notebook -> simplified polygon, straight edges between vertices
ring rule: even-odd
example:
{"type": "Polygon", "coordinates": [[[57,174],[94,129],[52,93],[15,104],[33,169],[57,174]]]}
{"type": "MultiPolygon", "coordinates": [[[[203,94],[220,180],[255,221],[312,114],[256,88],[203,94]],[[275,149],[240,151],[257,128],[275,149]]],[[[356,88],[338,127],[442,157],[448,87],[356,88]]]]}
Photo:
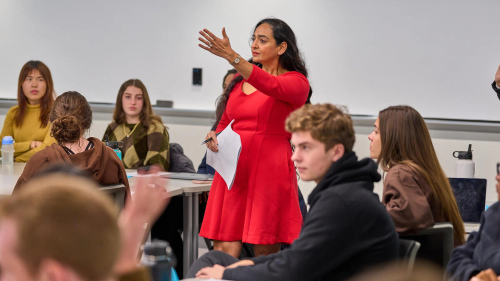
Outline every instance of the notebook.
{"type": "Polygon", "coordinates": [[[461,216],[464,223],[480,223],[481,216],[485,209],[487,179],[469,178],[448,178],[453,191],[459,210],[461,216]]]}

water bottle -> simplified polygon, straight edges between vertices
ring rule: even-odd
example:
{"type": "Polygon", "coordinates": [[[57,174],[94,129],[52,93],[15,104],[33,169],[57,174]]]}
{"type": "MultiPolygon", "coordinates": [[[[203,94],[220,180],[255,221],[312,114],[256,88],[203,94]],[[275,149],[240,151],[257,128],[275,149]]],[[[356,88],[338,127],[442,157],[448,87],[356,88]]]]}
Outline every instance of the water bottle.
{"type": "Polygon", "coordinates": [[[472,155],[471,144],[469,144],[469,146],[468,151],[454,151],[452,156],[459,159],[456,161],[455,170],[455,177],[458,178],[474,178],[475,172],[475,164],[473,160],[472,161],[473,156],[472,155]]]}
{"type": "Polygon", "coordinates": [[[113,142],[114,141],[109,141],[109,138],[107,134],[105,136],[105,145],[113,149],[114,152],[116,153],[120,160],[122,160],[122,153],[120,149],[123,145],[123,142],[119,141],[113,142]]]}
{"type": "Polygon", "coordinates": [[[1,149],[2,157],[2,162],[3,166],[4,166],[8,165],[13,166],[14,160],[14,144],[13,146],[14,141],[12,137],[10,136],[4,136],[2,140],[2,145],[1,149]]]}
{"type": "Polygon", "coordinates": [[[161,240],[154,240],[145,244],[142,248],[144,252],[141,260],[141,264],[146,267],[150,269],[151,276],[154,281],[172,281],[172,269],[175,265],[176,261],[171,247],[169,246],[168,242],[161,240]]]}

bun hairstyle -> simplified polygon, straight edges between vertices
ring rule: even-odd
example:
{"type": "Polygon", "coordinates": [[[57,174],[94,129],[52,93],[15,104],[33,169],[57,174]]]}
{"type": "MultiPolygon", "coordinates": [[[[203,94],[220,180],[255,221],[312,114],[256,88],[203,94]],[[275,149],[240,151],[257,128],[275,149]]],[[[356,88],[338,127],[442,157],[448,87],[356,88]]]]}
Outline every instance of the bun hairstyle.
{"type": "Polygon", "coordinates": [[[66,92],[56,98],[54,102],[52,110],[49,116],[50,120],[52,123],[51,136],[54,137],[59,144],[72,143],[77,142],[85,131],[90,128],[92,121],[92,111],[86,99],[79,93],[75,91],[69,91],[71,92],[66,92]]]}

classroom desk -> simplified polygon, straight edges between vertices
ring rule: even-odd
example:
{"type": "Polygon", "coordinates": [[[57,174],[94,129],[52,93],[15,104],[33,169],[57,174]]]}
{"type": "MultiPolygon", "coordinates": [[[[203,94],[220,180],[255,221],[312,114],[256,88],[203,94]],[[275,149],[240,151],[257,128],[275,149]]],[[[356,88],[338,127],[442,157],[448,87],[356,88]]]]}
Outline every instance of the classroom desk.
{"type": "MultiPolygon", "coordinates": [[[[184,203],[183,232],[184,274],[186,274],[190,266],[198,256],[199,213],[198,212],[199,204],[197,195],[203,192],[210,191],[211,183],[199,184],[195,184],[190,180],[168,179],[167,189],[170,196],[175,196],[182,195],[184,203]]],[[[14,166],[4,166],[0,164],[0,196],[10,196],[20,175],[22,174],[25,163],[14,163],[14,166]]],[[[135,187],[136,178],[132,177],[128,179],[132,194],[135,187]]],[[[127,175],[136,172],[135,170],[127,170],[127,175]]]]}
{"type": "MultiPolygon", "coordinates": [[[[197,259],[198,255],[199,217],[199,199],[198,195],[205,191],[209,191],[212,183],[196,184],[190,180],[168,179],[168,190],[170,196],[183,195],[183,251],[184,275],[186,275],[191,264],[197,259]]],[[[131,187],[135,184],[135,180],[133,176],[129,180],[131,187]]],[[[137,171],[134,170],[126,170],[128,175],[137,171]]]]}

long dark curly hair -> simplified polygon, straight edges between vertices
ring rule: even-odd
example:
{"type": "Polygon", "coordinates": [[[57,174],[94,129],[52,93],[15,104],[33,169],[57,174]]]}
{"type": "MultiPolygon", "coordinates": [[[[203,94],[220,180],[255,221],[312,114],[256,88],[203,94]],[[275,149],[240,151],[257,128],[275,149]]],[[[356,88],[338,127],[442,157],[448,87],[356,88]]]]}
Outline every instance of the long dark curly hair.
{"type": "MultiPolygon", "coordinates": [[[[282,68],[291,71],[296,71],[302,74],[307,78],[308,76],[308,72],[303,58],[298,48],[295,35],[292,29],[282,20],[274,18],[267,18],[258,22],[254,28],[253,33],[261,25],[265,23],[269,24],[273,32],[273,37],[278,45],[283,42],[287,42],[287,49],[279,58],[279,63],[282,68]]],[[[226,108],[230,93],[231,93],[235,85],[241,82],[244,79],[240,74],[233,79],[229,85],[217,99],[216,102],[216,121],[211,130],[215,130],[219,123],[226,108]]],[[[312,95],[312,88],[310,88],[306,104],[311,104],[310,100],[312,95]]],[[[257,63],[250,59],[249,62],[261,68],[263,68],[261,64],[257,63]]]]}

